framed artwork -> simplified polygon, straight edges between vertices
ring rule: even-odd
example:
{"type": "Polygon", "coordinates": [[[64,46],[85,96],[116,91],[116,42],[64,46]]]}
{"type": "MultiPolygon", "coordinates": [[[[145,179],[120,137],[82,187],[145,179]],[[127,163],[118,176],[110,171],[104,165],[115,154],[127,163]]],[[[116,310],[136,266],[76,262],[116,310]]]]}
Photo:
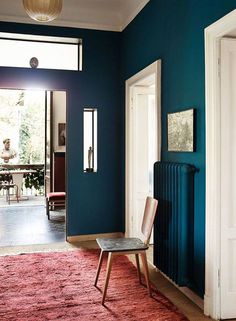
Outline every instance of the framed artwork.
{"type": "Polygon", "coordinates": [[[58,126],[58,146],[65,146],[66,138],[66,124],[64,123],[59,123],[58,126]]]}
{"type": "Polygon", "coordinates": [[[173,113],[169,113],[167,116],[168,143],[168,151],[179,152],[191,152],[195,151],[194,132],[194,128],[195,108],[173,113]]]}

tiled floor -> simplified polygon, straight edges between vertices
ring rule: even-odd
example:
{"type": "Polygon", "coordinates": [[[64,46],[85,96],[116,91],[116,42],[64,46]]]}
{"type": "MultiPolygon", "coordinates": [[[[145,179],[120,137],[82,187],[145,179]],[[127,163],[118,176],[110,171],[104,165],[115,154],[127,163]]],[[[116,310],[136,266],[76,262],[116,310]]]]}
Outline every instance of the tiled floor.
{"type": "Polygon", "coordinates": [[[12,203],[10,206],[0,207],[0,247],[7,246],[29,245],[36,244],[46,244],[65,241],[65,211],[63,210],[51,212],[51,220],[48,220],[46,214],[44,205],[31,205],[28,202],[27,206],[22,204],[18,205],[12,203]]]}

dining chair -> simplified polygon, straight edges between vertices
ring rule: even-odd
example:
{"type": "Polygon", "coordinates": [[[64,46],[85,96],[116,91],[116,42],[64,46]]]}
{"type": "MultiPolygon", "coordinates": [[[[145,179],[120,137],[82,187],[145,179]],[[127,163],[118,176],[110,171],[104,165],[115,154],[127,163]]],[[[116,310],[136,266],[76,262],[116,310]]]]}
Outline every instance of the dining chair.
{"type": "MultiPolygon", "coordinates": [[[[0,185],[0,189],[6,190],[6,200],[10,206],[10,200],[11,200],[10,196],[11,196],[10,190],[13,189],[15,191],[16,201],[19,202],[18,192],[18,188],[17,184],[16,184],[12,181],[10,173],[8,174],[1,175],[2,179],[1,178],[0,185]]],[[[1,174],[1,171],[0,173],[1,174]]]]}
{"type": "Polygon", "coordinates": [[[146,252],[149,246],[149,242],[150,238],[155,217],[157,210],[158,201],[151,197],[147,197],[146,200],[142,223],[141,230],[144,239],[143,241],[138,238],[97,238],[96,240],[101,250],[97,270],[94,284],[96,288],[104,256],[106,252],[108,255],[105,282],[103,290],[102,305],[104,305],[111,271],[113,258],[116,255],[120,255],[135,254],[136,263],[137,267],[137,271],[140,284],[141,284],[141,275],[140,270],[139,255],[140,255],[142,262],[145,278],[149,295],[151,296],[151,290],[146,252]]]}

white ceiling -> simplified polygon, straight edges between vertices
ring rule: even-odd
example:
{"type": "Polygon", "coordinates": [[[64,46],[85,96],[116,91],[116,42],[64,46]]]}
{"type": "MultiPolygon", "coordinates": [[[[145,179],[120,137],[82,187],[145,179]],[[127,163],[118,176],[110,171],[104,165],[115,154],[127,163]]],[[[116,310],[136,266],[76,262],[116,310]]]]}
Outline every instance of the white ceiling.
{"type": "MultiPolygon", "coordinates": [[[[49,25],[71,27],[91,29],[115,31],[122,31],[134,18],[150,0],[63,0],[63,8],[60,16],[55,20],[45,24],[49,25]]],[[[22,0],[0,0],[0,21],[27,23],[38,23],[29,18],[23,8],[22,0]]]]}

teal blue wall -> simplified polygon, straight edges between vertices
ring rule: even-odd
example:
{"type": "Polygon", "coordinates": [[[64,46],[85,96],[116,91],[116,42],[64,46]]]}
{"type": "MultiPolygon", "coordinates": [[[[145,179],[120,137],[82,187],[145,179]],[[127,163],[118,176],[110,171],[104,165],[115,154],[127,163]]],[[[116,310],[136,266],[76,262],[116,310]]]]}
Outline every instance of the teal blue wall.
{"type": "Polygon", "coordinates": [[[126,29],[122,35],[122,76],[123,82],[137,72],[158,59],[162,60],[162,161],[183,162],[195,165],[199,170],[195,177],[194,225],[194,244],[192,262],[192,288],[203,297],[204,291],[205,232],[205,94],[204,89],[205,85],[204,54],[204,28],[234,9],[236,5],[234,0],[151,0],[144,9],[126,29]],[[175,153],[167,151],[167,140],[166,119],[167,113],[186,109],[190,107],[196,108],[196,153],[175,153]]]}
{"type": "Polygon", "coordinates": [[[200,170],[195,176],[194,239],[192,279],[192,288],[202,296],[204,292],[205,226],[205,129],[204,54],[204,28],[234,9],[236,5],[235,0],[151,0],[144,9],[122,33],[107,32],[39,25],[31,25],[0,22],[0,32],[26,33],[73,37],[81,37],[84,42],[84,67],[83,72],[22,69],[18,68],[0,68],[0,87],[9,88],[26,88],[33,85],[49,89],[66,90],[68,99],[67,110],[67,151],[68,223],[68,234],[72,235],[124,231],[125,167],[125,126],[124,81],[157,59],[162,59],[162,160],[167,161],[187,162],[193,164],[200,170]],[[196,153],[171,153],[167,151],[166,126],[166,113],[188,108],[196,107],[196,153]],[[83,174],[82,112],[84,107],[98,107],[98,173],[90,174],[83,174]]]}
{"type": "Polygon", "coordinates": [[[122,206],[123,202],[122,167],[123,156],[121,152],[122,140],[122,121],[120,85],[120,33],[87,30],[68,28],[60,28],[37,25],[16,24],[0,22],[0,31],[73,37],[81,37],[83,41],[83,72],[52,70],[38,70],[19,68],[0,68],[0,87],[9,88],[25,88],[33,86],[50,89],[61,89],[67,91],[67,165],[68,209],[67,214],[68,224],[68,232],[69,236],[87,234],[113,232],[119,232],[124,230],[124,219],[122,206]],[[83,173],[83,107],[94,107],[98,109],[98,173],[83,173]]]}

